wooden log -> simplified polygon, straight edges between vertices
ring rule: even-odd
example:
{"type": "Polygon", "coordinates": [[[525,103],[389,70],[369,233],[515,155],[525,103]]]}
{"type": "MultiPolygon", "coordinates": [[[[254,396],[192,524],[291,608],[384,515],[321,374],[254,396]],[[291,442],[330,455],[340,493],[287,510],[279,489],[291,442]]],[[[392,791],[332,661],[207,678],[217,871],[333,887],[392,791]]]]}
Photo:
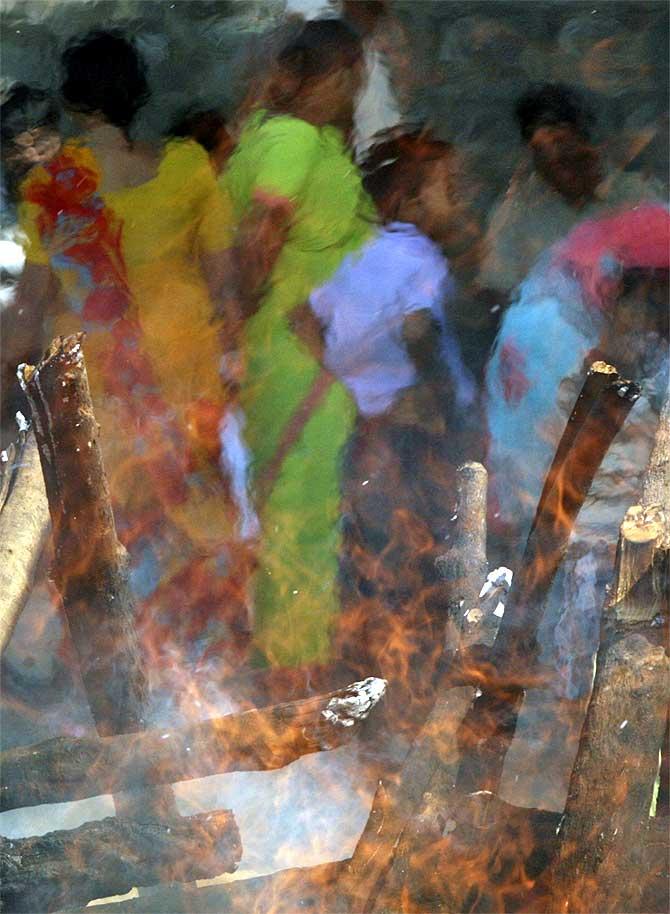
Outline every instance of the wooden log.
{"type": "Polygon", "coordinates": [[[48,533],[49,513],[37,446],[33,432],[29,432],[23,445],[12,449],[14,457],[7,460],[16,466],[12,473],[10,466],[3,477],[7,482],[6,498],[0,511],[0,652],[4,651],[11,637],[16,623],[32,589],[36,571],[48,533]]]}
{"type": "Polygon", "coordinates": [[[658,622],[668,622],[670,593],[670,398],[666,397],[661,414],[653,448],[643,482],[642,501],[629,509],[621,526],[617,552],[615,578],[608,607],[620,623],[651,622],[659,617],[658,622]]]}
{"type": "Polygon", "coordinates": [[[309,753],[333,749],[350,741],[359,731],[362,724],[384,695],[385,680],[371,678],[325,695],[200,722],[178,730],[145,731],[116,737],[59,737],[36,745],[8,750],[0,756],[3,778],[0,793],[0,809],[6,809],[78,799],[106,793],[115,793],[146,785],[171,783],[229,771],[277,769],[309,753]]]}
{"type": "MultiPolygon", "coordinates": [[[[392,866],[406,830],[420,809],[423,801],[439,773],[451,770],[454,775],[457,759],[455,736],[462,719],[476,694],[470,685],[458,688],[444,689],[438,696],[399,773],[386,777],[380,782],[374,798],[371,813],[350,861],[346,865],[337,891],[343,908],[356,912],[372,910],[392,866]]],[[[494,635],[483,622],[483,614],[464,626],[461,622],[470,607],[476,604],[486,573],[486,513],[487,473],[480,464],[468,463],[458,469],[456,523],[450,550],[438,560],[445,585],[447,612],[452,621],[455,641],[451,648],[459,647],[494,635]]],[[[453,661],[454,654],[448,651],[447,657],[453,661]]]]}
{"type": "Polygon", "coordinates": [[[516,807],[498,798],[479,793],[468,797],[455,797],[455,805],[446,807],[439,802],[425,808],[423,823],[416,821],[417,835],[422,824],[426,831],[417,843],[408,847],[400,869],[393,871],[398,877],[398,885],[389,884],[379,897],[373,909],[376,914],[395,914],[399,912],[460,912],[473,910],[486,912],[527,911],[535,913],[539,910],[531,900],[534,882],[544,871],[551,859],[557,842],[556,832],[561,813],[516,807]]]}
{"type": "MultiPolygon", "coordinates": [[[[646,881],[641,876],[640,846],[650,827],[649,811],[661,753],[661,773],[667,764],[668,703],[670,699],[670,661],[667,650],[670,517],[664,504],[645,499],[665,498],[670,488],[670,451],[669,408],[666,400],[643,485],[643,504],[630,508],[621,526],[613,586],[603,617],[603,635],[596,662],[596,676],[570,784],[558,856],[548,876],[551,910],[583,911],[596,909],[605,912],[642,910],[646,881]]],[[[666,802],[661,794],[661,813],[666,802]]]]}
{"type": "MultiPolygon", "coordinates": [[[[545,599],[562,559],[577,517],[591,486],[594,477],[615,437],[640,393],[639,386],[614,374],[611,380],[603,385],[599,384],[588,411],[585,406],[579,407],[581,395],[572,414],[578,413],[579,423],[577,429],[569,419],[557,451],[563,456],[557,466],[555,461],[549,471],[552,482],[545,487],[537,508],[520,567],[516,574],[496,643],[496,653],[508,665],[517,662],[526,668],[537,655],[537,634],[545,599]]],[[[583,387],[588,389],[595,375],[590,371],[583,387]]]]}
{"type": "MultiPolygon", "coordinates": [[[[336,862],[307,867],[297,867],[262,876],[234,880],[230,882],[200,886],[185,886],[179,891],[172,887],[161,886],[149,896],[96,905],[95,914],[154,914],[158,911],[173,914],[270,914],[295,914],[302,911],[321,912],[332,912],[332,891],[345,863],[336,862]]],[[[91,914],[90,908],[68,908],[61,914],[91,914]]]]}
{"type": "Polygon", "coordinates": [[[559,442],[554,458],[547,474],[536,510],[536,517],[544,514],[545,504],[557,481],[563,474],[562,467],[577,436],[589,414],[607,386],[618,379],[618,373],[615,367],[602,361],[596,361],[589,367],[584,383],[569,417],[563,434],[559,442]]]}
{"type": "MultiPolygon", "coordinates": [[[[547,487],[536,512],[520,568],[515,577],[492,654],[492,665],[502,681],[519,682],[519,686],[486,691],[476,699],[464,720],[460,736],[464,756],[458,778],[459,788],[466,794],[479,789],[497,793],[505,757],[514,735],[523,699],[523,678],[536,662],[538,650],[537,636],[545,599],[565,551],[575,522],[598,468],[639,394],[638,386],[613,374],[613,380],[597,385],[588,410],[577,402],[579,425],[575,432],[569,421],[564,434],[569,443],[560,442],[558,450],[564,457],[549,470],[554,482],[547,487]]],[[[584,387],[594,384],[588,374],[584,387]]]]}
{"type": "Polygon", "coordinates": [[[619,620],[630,623],[649,622],[667,610],[669,580],[667,562],[667,548],[663,546],[667,533],[667,510],[658,504],[646,505],[636,505],[629,508],[621,525],[617,550],[615,578],[609,602],[609,606],[619,620]]]}
{"type": "MultiPolygon", "coordinates": [[[[51,519],[54,553],[52,577],[59,591],[90,708],[100,736],[142,730],[148,686],[134,623],[135,608],[129,582],[128,555],[116,536],[111,500],[99,444],[99,429],[95,420],[82,349],[82,333],[54,340],[38,366],[20,365],[17,374],[29,401],[36,434],[51,519]]],[[[161,817],[178,815],[170,787],[114,797],[117,814],[161,817]]]]}
{"type": "Polygon", "coordinates": [[[234,871],[240,861],[242,850],[239,833],[233,814],[229,811],[216,811],[179,819],[168,824],[139,822],[113,817],[85,824],[75,829],[50,832],[42,836],[19,839],[0,838],[0,896],[4,910],[15,912],[47,912],[56,910],[65,904],[84,903],[95,898],[128,892],[134,886],[170,882],[184,882],[234,871]]]}
{"type": "Polygon", "coordinates": [[[470,686],[449,690],[440,696],[412,747],[399,773],[385,777],[378,785],[370,815],[350,861],[346,864],[338,889],[339,907],[335,905],[335,910],[347,910],[359,914],[374,910],[379,895],[383,889],[407,829],[411,829],[439,772],[458,767],[458,749],[455,738],[459,726],[472,701],[474,691],[470,686]]]}
{"type": "Polygon", "coordinates": [[[481,587],[486,577],[488,567],[486,558],[487,514],[487,493],[488,475],[486,470],[480,463],[469,462],[457,468],[456,480],[455,528],[448,551],[437,559],[437,566],[445,585],[446,623],[446,645],[448,650],[454,651],[461,647],[463,638],[471,642],[477,639],[481,617],[478,617],[471,632],[472,625],[467,616],[468,610],[476,607],[481,587]]]}
{"type": "Polygon", "coordinates": [[[52,523],[55,556],[52,575],[60,594],[94,720],[100,736],[143,729],[147,685],[134,626],[134,606],[129,586],[127,554],[117,539],[108,487],[103,466],[82,349],[83,334],[55,340],[38,366],[19,366],[19,377],[30,402],[52,523]]]}
{"type": "MultiPolygon", "coordinates": [[[[643,483],[642,503],[646,505],[656,504],[664,506],[667,510],[670,503],[670,397],[666,397],[661,412],[659,423],[655,438],[655,442],[643,483]]],[[[663,548],[670,548],[670,525],[668,525],[663,543],[663,548]]]]}
{"type": "Polygon", "coordinates": [[[599,654],[595,682],[570,783],[558,854],[548,879],[551,889],[551,910],[577,912],[639,912],[645,875],[639,872],[636,852],[648,823],[654,782],[656,778],[670,692],[670,662],[663,646],[651,644],[642,634],[630,633],[604,647],[599,654]]]}

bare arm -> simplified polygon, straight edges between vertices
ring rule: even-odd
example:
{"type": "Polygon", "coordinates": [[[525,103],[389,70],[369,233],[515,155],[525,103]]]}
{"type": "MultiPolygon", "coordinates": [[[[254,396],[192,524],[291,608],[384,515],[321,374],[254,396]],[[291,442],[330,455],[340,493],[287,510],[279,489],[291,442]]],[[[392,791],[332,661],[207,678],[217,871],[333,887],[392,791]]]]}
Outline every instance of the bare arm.
{"type": "Polygon", "coordinates": [[[305,345],[311,354],[323,365],[325,346],[323,328],[320,322],[311,309],[310,305],[306,302],[296,307],[289,316],[289,322],[292,330],[305,345]]]}
{"type": "Polygon", "coordinates": [[[236,269],[238,280],[243,317],[249,317],[257,310],[268,280],[281,252],[287,236],[293,211],[293,204],[285,198],[273,196],[257,191],[251,210],[242,222],[238,232],[238,241],[235,247],[236,269]]]}
{"type": "Polygon", "coordinates": [[[17,286],[15,301],[10,306],[2,311],[2,352],[3,364],[10,363],[15,366],[43,346],[43,320],[49,296],[57,293],[57,282],[49,266],[27,262],[17,286]]]}

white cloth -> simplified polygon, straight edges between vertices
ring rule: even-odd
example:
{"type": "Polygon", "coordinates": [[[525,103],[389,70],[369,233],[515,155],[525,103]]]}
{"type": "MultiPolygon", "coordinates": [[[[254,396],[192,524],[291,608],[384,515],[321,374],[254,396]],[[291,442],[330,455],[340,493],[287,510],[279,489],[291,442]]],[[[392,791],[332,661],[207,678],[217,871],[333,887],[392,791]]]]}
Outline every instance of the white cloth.
{"type": "Polygon", "coordinates": [[[542,253],[556,242],[565,237],[574,226],[585,219],[596,217],[626,204],[663,198],[661,189],[637,174],[623,172],[613,173],[599,185],[594,199],[580,210],[572,206],[533,170],[529,173],[521,171],[514,177],[507,192],[494,206],[488,220],[485,241],[486,254],[477,281],[483,287],[508,292],[515,288],[527,275],[542,253]]]}
{"type": "Polygon", "coordinates": [[[401,121],[401,112],[399,102],[393,86],[391,70],[382,52],[375,49],[374,44],[368,41],[365,51],[366,82],[356,101],[354,116],[354,145],[356,161],[362,162],[373,143],[375,135],[398,125],[401,121]]]}
{"type": "Polygon", "coordinates": [[[348,256],[330,281],[311,294],[310,305],[325,328],[325,366],[342,380],[354,396],[361,414],[365,416],[380,415],[392,405],[399,392],[417,382],[417,372],[403,342],[403,323],[408,314],[421,310],[429,310],[442,329],[441,341],[443,358],[452,375],[457,404],[465,406],[474,400],[474,386],[462,362],[458,345],[448,328],[444,306],[455,289],[447,262],[437,246],[411,224],[393,223],[380,229],[361,251],[348,256]]]}

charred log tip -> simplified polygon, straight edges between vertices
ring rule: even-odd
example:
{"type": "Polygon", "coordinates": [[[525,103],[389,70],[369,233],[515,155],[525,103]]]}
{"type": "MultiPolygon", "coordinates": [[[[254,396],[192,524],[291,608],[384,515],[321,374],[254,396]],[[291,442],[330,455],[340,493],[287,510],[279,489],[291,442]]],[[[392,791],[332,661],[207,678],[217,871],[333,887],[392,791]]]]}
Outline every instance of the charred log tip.
{"type": "Polygon", "coordinates": [[[458,476],[479,476],[477,475],[487,476],[487,470],[480,462],[474,461],[467,461],[458,467],[457,472],[458,476]]]}
{"type": "Polygon", "coordinates": [[[377,677],[368,677],[367,679],[353,683],[330,699],[327,706],[321,713],[322,718],[329,723],[345,727],[352,727],[356,721],[361,721],[366,719],[371,711],[385,695],[387,687],[387,681],[377,677]]]}
{"type": "Polygon", "coordinates": [[[42,360],[41,366],[45,365],[53,359],[60,358],[67,358],[79,360],[81,357],[81,346],[85,338],[85,332],[78,332],[71,335],[65,336],[60,336],[53,339],[42,360]]]}
{"type": "Polygon", "coordinates": [[[641,394],[641,387],[636,382],[626,379],[621,378],[617,376],[608,387],[621,399],[628,402],[633,403],[638,399],[641,394]]]}
{"type": "Polygon", "coordinates": [[[588,375],[597,375],[595,374],[618,376],[618,370],[613,366],[601,360],[599,360],[592,363],[588,371],[588,375]]]}
{"type": "Polygon", "coordinates": [[[17,368],[17,378],[22,389],[26,391],[27,386],[33,378],[37,370],[37,366],[26,364],[28,363],[20,363],[17,368]]]}

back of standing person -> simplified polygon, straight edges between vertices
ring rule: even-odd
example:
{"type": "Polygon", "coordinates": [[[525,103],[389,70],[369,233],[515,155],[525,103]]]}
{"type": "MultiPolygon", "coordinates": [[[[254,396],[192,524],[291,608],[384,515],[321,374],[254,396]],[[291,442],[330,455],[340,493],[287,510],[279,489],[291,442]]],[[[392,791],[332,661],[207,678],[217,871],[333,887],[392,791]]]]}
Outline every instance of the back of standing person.
{"type": "Polygon", "coordinates": [[[354,396],[359,412],[345,468],[345,526],[341,577],[345,610],[339,629],[339,649],[358,674],[367,669],[390,680],[390,712],[400,727],[411,727],[418,706],[430,698],[432,661],[441,648],[438,583],[434,561],[448,532],[454,464],[459,460],[458,433],[476,404],[475,389],[449,325],[449,306],[456,288],[446,260],[434,239],[450,231],[463,215],[454,199],[456,150],[421,133],[395,131],[375,146],[365,164],[365,184],[376,203],[383,223],[361,251],[347,257],[333,278],[310,295],[310,305],[322,328],[325,366],[340,378],[354,396]]]}

